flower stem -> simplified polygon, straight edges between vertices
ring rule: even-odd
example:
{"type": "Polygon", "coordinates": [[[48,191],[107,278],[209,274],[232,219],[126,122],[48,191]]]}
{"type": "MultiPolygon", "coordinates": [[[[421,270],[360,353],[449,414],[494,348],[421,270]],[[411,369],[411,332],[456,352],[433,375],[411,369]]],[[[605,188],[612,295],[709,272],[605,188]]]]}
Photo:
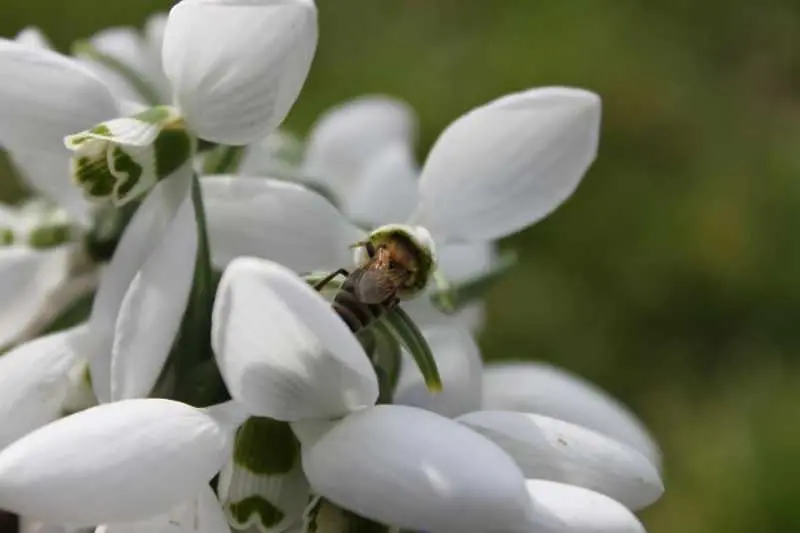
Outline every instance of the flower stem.
{"type": "Polygon", "coordinates": [[[210,336],[211,328],[211,317],[216,287],[219,280],[212,267],[206,223],[206,219],[199,179],[195,175],[192,179],[191,195],[195,210],[198,238],[198,242],[193,283],[187,307],[173,354],[174,358],[174,374],[175,382],[173,398],[198,407],[203,407],[230,399],[214,362],[210,336]]]}

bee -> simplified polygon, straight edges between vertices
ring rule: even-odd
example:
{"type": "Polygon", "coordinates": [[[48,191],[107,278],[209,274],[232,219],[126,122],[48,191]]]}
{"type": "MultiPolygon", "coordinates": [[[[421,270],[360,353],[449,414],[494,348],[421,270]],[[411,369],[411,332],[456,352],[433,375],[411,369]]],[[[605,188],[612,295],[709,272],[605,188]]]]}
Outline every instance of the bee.
{"type": "Polygon", "coordinates": [[[344,279],[333,300],[333,308],[354,334],[364,330],[387,312],[395,308],[401,301],[415,297],[425,288],[434,263],[433,245],[428,233],[423,229],[397,225],[380,227],[365,240],[352,246],[362,251],[360,265],[351,272],[340,268],[315,284],[315,290],[321,290],[337,276],[344,275],[344,279]]]}

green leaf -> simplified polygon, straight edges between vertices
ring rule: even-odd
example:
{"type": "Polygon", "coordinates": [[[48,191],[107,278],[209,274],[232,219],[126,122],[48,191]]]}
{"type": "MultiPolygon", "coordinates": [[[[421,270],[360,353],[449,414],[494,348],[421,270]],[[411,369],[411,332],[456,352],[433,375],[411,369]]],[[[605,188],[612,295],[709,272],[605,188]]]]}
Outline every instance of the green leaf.
{"type": "Polygon", "coordinates": [[[391,403],[399,377],[402,361],[402,356],[400,344],[386,325],[378,321],[367,328],[358,332],[356,336],[369,357],[377,375],[379,386],[379,394],[378,403],[387,404],[391,403]]]}
{"type": "Polygon", "coordinates": [[[405,347],[414,359],[423,377],[428,390],[435,393],[442,391],[442,385],[437,365],[427,341],[419,329],[403,309],[398,306],[389,311],[380,319],[399,343],[405,347]]]}
{"type": "Polygon", "coordinates": [[[198,234],[198,244],[193,282],[187,306],[178,336],[156,389],[160,394],[197,407],[203,407],[225,401],[230,398],[214,360],[210,337],[211,327],[211,317],[216,289],[221,275],[213,270],[209,251],[205,212],[198,179],[195,175],[192,180],[192,199],[195,209],[198,234]]]}
{"type": "Polygon", "coordinates": [[[513,252],[505,252],[499,259],[492,269],[485,273],[470,279],[462,283],[448,286],[441,288],[430,296],[432,303],[442,312],[448,314],[454,313],[471,303],[483,299],[491,288],[501,279],[518,263],[517,253],[513,252]]]}
{"type": "Polygon", "coordinates": [[[399,342],[392,333],[387,324],[381,321],[376,321],[370,329],[374,334],[376,343],[373,357],[373,364],[383,370],[388,378],[387,387],[391,394],[389,401],[393,395],[400,377],[402,365],[402,350],[399,342]]]}

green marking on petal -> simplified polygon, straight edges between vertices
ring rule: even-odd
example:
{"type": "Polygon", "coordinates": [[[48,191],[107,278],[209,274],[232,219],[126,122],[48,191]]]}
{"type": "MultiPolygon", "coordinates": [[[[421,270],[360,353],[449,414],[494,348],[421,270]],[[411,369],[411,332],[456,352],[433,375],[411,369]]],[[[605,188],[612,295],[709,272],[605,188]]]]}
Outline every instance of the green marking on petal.
{"type": "Polygon", "coordinates": [[[194,149],[194,143],[192,138],[189,134],[183,127],[182,120],[179,124],[173,125],[162,130],[154,142],[155,158],[156,167],[155,169],[158,179],[165,178],[183,166],[192,156],[194,149]]]}
{"type": "Polygon", "coordinates": [[[134,118],[152,124],[158,124],[169,118],[173,115],[171,107],[166,106],[155,106],[157,107],[150,108],[135,115],[134,118]]]}
{"type": "Polygon", "coordinates": [[[299,459],[300,446],[288,423],[264,417],[250,417],[239,429],[236,436],[234,455],[234,459],[237,464],[255,474],[282,474],[290,472],[299,459]]]}
{"type": "MultiPolygon", "coordinates": [[[[89,130],[90,133],[109,138],[113,137],[113,134],[110,129],[106,125],[101,123],[93,127],[89,130]]],[[[73,143],[75,142],[73,139],[73,143]]]]}
{"type": "Polygon", "coordinates": [[[72,160],[73,171],[72,174],[74,179],[85,191],[89,196],[97,198],[106,198],[110,196],[115,186],[116,179],[111,172],[104,157],[96,159],[86,156],[80,156],[72,160]]]}
{"type": "Polygon", "coordinates": [[[265,527],[271,527],[276,525],[282,521],[285,516],[283,512],[270,502],[259,496],[252,496],[237,502],[232,502],[227,505],[230,513],[239,524],[247,524],[254,515],[258,516],[258,521],[265,527]]]}
{"type": "Polygon", "coordinates": [[[119,146],[114,146],[111,159],[112,165],[112,171],[114,175],[121,179],[114,192],[116,197],[122,199],[126,198],[131,191],[138,185],[143,173],[143,167],[138,163],[126,152],[119,146]]]}
{"type": "Polygon", "coordinates": [[[68,224],[51,224],[38,227],[32,230],[28,236],[28,244],[34,248],[49,248],[71,241],[73,236],[73,228],[68,224]]]}
{"type": "Polygon", "coordinates": [[[13,230],[9,228],[2,228],[0,231],[0,245],[6,246],[14,244],[15,240],[15,236],[13,230]]]}

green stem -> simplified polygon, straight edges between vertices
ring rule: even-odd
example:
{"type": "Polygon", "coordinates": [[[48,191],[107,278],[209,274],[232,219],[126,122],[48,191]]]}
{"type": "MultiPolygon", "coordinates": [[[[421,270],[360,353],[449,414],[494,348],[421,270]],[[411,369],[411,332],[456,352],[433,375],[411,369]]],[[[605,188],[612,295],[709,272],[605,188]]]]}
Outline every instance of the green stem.
{"type": "Polygon", "coordinates": [[[204,164],[203,173],[207,175],[234,173],[238,168],[245,154],[245,146],[234,146],[220,145],[206,155],[204,164]]]}
{"type": "Polygon", "coordinates": [[[175,385],[173,398],[195,406],[205,406],[229,399],[215,364],[211,344],[211,318],[216,287],[218,279],[212,267],[206,223],[206,219],[199,179],[193,176],[191,193],[194,206],[197,226],[198,242],[193,283],[174,356],[175,385]]]}

